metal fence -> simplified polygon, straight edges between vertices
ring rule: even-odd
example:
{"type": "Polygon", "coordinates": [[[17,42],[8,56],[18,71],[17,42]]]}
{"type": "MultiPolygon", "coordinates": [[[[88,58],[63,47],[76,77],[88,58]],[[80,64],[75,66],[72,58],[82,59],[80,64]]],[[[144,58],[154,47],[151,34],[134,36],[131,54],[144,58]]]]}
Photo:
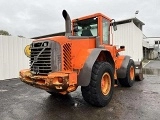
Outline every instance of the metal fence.
{"type": "Polygon", "coordinates": [[[0,35],[0,80],[15,78],[19,77],[19,71],[22,69],[29,68],[29,58],[26,57],[24,53],[24,49],[26,45],[30,44],[32,41],[32,39],[23,38],[10,36],[6,36],[0,35]]]}

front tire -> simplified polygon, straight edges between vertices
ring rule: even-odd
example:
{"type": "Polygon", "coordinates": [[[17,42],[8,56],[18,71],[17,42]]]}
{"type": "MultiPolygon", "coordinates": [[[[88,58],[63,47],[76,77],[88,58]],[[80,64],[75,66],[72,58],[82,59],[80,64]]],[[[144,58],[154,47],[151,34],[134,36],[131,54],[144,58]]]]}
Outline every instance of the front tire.
{"type": "Polygon", "coordinates": [[[95,62],[93,67],[92,70],[91,78],[90,82],[88,86],[83,86],[81,87],[82,95],[85,101],[94,106],[103,107],[107,105],[110,101],[112,97],[114,89],[114,75],[113,71],[114,71],[112,67],[109,63],[105,62],[95,62]]]}

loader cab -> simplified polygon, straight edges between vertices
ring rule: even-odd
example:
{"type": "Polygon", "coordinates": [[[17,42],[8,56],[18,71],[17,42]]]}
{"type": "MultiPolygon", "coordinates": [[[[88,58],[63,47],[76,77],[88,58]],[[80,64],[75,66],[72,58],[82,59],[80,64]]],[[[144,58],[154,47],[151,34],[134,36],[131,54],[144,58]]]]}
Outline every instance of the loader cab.
{"type": "Polygon", "coordinates": [[[87,16],[72,20],[72,35],[75,36],[84,37],[82,36],[95,37],[99,37],[100,39],[100,44],[110,44],[110,39],[109,41],[110,35],[110,28],[112,19],[109,18],[109,17],[102,15],[104,14],[98,13],[96,14],[95,14],[87,16]]]}

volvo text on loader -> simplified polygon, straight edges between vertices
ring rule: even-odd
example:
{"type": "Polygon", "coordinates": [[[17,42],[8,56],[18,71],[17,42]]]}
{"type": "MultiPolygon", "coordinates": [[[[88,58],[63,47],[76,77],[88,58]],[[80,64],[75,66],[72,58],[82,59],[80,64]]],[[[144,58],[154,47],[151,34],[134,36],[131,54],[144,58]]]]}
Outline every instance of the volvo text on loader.
{"type": "Polygon", "coordinates": [[[116,24],[114,20],[100,13],[95,14],[75,19],[71,23],[70,16],[65,9],[62,13],[65,20],[66,31],[65,36],[58,36],[45,38],[36,40],[31,43],[29,47],[28,45],[25,50],[26,55],[30,57],[30,69],[20,70],[20,79],[24,82],[32,86],[43,89],[53,95],[58,94],[62,94],[64,95],[76,90],[77,86],[81,86],[82,95],[85,101],[92,105],[102,107],[107,105],[110,101],[112,97],[114,89],[114,84],[120,83],[122,86],[131,87],[133,84],[137,75],[138,80],[142,80],[142,67],[140,63],[136,65],[130,56],[121,55],[118,53],[125,50],[125,46],[121,46],[117,49],[114,45],[110,44],[112,40],[110,40],[110,34],[113,26],[116,31],[116,24]]]}

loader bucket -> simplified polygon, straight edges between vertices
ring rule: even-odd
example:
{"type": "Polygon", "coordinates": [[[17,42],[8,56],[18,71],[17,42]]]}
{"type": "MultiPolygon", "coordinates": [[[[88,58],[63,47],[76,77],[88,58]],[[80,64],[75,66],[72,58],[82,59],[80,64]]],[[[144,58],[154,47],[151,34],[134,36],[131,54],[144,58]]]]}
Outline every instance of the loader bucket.
{"type": "Polygon", "coordinates": [[[135,62],[135,80],[138,81],[142,81],[144,79],[143,76],[143,72],[142,67],[143,69],[142,64],[142,62],[135,62]]]}

